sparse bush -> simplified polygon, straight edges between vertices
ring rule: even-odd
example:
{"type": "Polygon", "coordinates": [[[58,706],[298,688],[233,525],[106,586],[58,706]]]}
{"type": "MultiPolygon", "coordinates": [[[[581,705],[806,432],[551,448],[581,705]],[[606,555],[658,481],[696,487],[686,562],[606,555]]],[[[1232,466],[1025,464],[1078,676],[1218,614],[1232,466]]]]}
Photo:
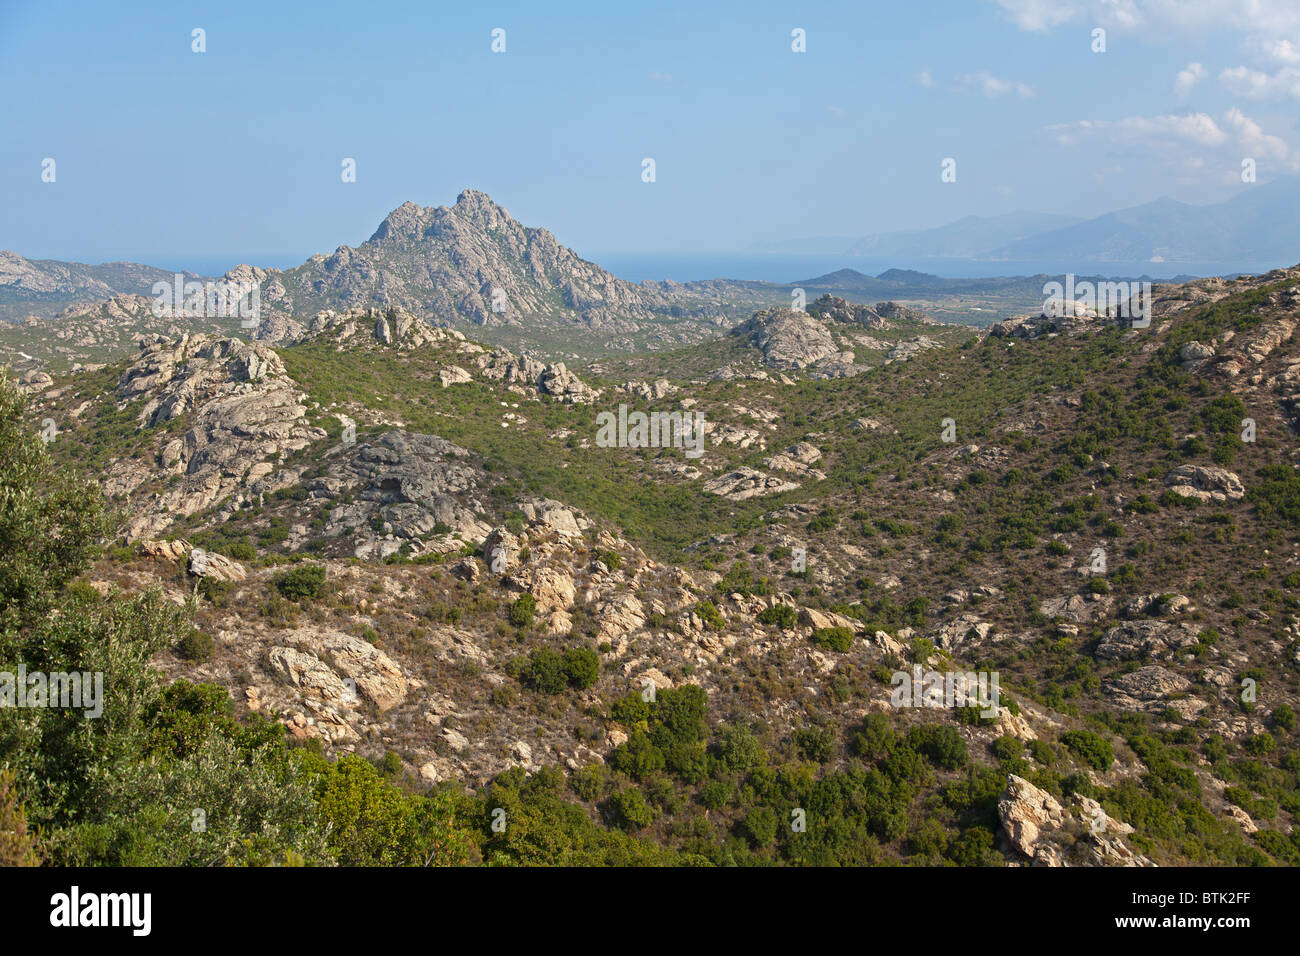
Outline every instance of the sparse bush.
{"type": "Polygon", "coordinates": [[[215,648],[213,637],[198,629],[191,629],[178,643],[176,648],[181,657],[192,662],[205,662],[211,658],[215,648]]]}

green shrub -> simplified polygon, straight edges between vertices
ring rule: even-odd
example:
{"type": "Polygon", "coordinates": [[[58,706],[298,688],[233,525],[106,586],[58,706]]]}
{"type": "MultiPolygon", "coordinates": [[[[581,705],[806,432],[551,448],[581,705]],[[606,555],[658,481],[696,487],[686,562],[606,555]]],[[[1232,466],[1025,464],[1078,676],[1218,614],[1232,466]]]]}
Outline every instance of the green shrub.
{"type": "Polygon", "coordinates": [[[1018,738],[1004,735],[995,739],[990,745],[990,750],[997,759],[1004,760],[1016,758],[1021,755],[1024,745],[1018,738]]]}
{"type": "Polygon", "coordinates": [[[1109,741],[1092,732],[1084,730],[1066,731],[1060,735],[1061,742],[1077,756],[1095,769],[1103,772],[1109,769],[1114,760],[1113,747],[1109,741]]]}
{"type": "Polygon", "coordinates": [[[847,627],[817,628],[812,635],[811,640],[819,646],[839,652],[846,652],[851,648],[854,637],[854,631],[847,627]]]}
{"type": "Polygon", "coordinates": [[[529,626],[534,620],[536,612],[536,601],[530,593],[524,593],[515,601],[511,605],[508,612],[508,619],[512,625],[522,628],[529,626]]]}
{"type": "Polygon", "coordinates": [[[797,623],[798,613],[794,607],[783,604],[777,604],[763,610],[758,617],[760,623],[766,625],[774,625],[782,629],[787,629],[792,627],[797,623]]]}
{"type": "Polygon", "coordinates": [[[965,741],[956,729],[947,725],[927,725],[912,730],[908,735],[908,741],[916,750],[941,769],[956,770],[967,763],[968,755],[965,741]]]}
{"type": "Polygon", "coordinates": [[[638,830],[650,825],[654,818],[654,813],[639,789],[632,787],[619,792],[610,798],[610,806],[617,825],[626,830],[638,830]]]}
{"type": "Polygon", "coordinates": [[[712,601],[704,600],[697,603],[694,608],[694,612],[704,621],[706,625],[716,630],[722,630],[725,626],[725,620],[712,601]]]}
{"type": "Polygon", "coordinates": [[[1050,767],[1055,763],[1056,755],[1050,744],[1040,739],[1033,739],[1028,744],[1028,748],[1033,759],[1044,767],[1050,767]]]}
{"type": "Polygon", "coordinates": [[[600,657],[596,651],[585,647],[574,647],[565,651],[563,655],[563,669],[569,685],[577,689],[586,689],[595,685],[600,675],[600,657]]]}
{"type": "Polygon", "coordinates": [[[760,848],[770,846],[776,839],[778,822],[775,812],[770,807],[760,806],[752,810],[746,815],[741,824],[741,831],[755,847],[760,848]]]}
{"type": "Polygon", "coordinates": [[[178,653],[187,660],[194,662],[204,662],[211,658],[215,648],[215,643],[211,636],[198,629],[191,629],[178,643],[176,648],[178,653]]]}
{"type": "Polygon", "coordinates": [[[1294,729],[1296,721],[1294,709],[1288,704],[1282,704],[1273,710],[1271,717],[1273,724],[1277,727],[1289,731],[1294,729]]]}
{"type": "Polygon", "coordinates": [[[589,648],[575,647],[561,653],[551,648],[540,648],[530,653],[527,658],[515,658],[506,670],[525,687],[539,692],[553,695],[561,693],[568,687],[583,689],[593,686],[599,678],[600,664],[599,655],[589,648]]]}
{"type": "Polygon", "coordinates": [[[304,564],[293,568],[276,577],[273,583],[285,598],[298,601],[313,600],[319,598],[323,592],[326,580],[326,570],[324,566],[304,564]]]}

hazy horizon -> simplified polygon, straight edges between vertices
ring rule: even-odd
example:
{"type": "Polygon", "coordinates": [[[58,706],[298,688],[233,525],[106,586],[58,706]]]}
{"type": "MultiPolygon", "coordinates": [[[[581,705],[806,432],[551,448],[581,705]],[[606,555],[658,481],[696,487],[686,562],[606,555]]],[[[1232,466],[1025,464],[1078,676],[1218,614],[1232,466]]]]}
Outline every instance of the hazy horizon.
{"type": "Polygon", "coordinates": [[[314,18],[244,2],[193,12],[154,2],[129,21],[88,2],[51,7],[20,1],[0,9],[0,76],[25,94],[11,103],[0,153],[0,245],[27,257],[97,261],[141,258],[135,250],[165,248],[198,262],[248,248],[327,251],[368,237],[379,217],[405,200],[448,205],[466,185],[486,191],[525,224],[544,226],[574,249],[742,250],[753,242],[899,231],[1028,208],[1088,217],[1169,196],[1184,202],[1217,202],[1242,194],[1241,157],[1255,159],[1259,184],[1294,172],[1300,159],[1294,72],[1300,11],[1285,3],[1255,4],[1248,15],[1231,3],[1109,5],[1078,0],[1045,7],[1031,0],[936,4],[924,11],[817,2],[795,11],[774,3],[615,9],[588,3],[563,18],[525,7],[478,11],[391,8],[358,18],[351,6],[324,3],[314,18]],[[956,181],[940,182],[941,163],[956,159],[956,181]],[[340,181],[345,159],[355,160],[356,182],[340,181]],[[44,160],[57,162],[57,181],[42,182],[44,160]],[[655,159],[655,181],[642,181],[646,158],[655,159]],[[1106,51],[1094,52],[1096,29],[1106,29],[1106,51]],[[503,30],[504,52],[491,51],[495,29],[503,30]],[[203,30],[203,52],[194,52],[193,30],[203,30]]]}

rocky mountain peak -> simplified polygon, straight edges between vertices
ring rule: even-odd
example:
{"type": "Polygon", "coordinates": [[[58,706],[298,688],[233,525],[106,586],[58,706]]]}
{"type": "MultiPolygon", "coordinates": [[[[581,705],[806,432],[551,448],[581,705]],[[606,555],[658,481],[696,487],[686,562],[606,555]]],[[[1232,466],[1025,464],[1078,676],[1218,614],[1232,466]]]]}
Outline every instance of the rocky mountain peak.
{"type": "Polygon", "coordinates": [[[424,208],[409,200],[404,202],[387,215],[370,238],[368,242],[378,242],[397,239],[415,240],[420,238],[426,226],[429,215],[433,210],[424,208]]]}

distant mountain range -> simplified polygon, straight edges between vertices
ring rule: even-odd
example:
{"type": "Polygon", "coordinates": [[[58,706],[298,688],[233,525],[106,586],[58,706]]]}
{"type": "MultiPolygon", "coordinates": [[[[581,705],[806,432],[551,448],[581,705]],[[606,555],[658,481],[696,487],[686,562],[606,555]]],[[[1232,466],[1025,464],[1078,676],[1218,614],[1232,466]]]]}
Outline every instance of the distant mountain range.
{"type": "MultiPolygon", "coordinates": [[[[257,335],[277,341],[298,335],[319,311],[399,307],[436,326],[460,328],[492,343],[563,355],[672,348],[712,338],[759,308],[790,303],[792,290],[802,288],[809,297],[826,293],[862,301],[926,301],[936,318],[976,324],[1037,308],[1050,265],[1031,269],[1036,274],[951,279],[912,269],[890,269],[874,276],[849,268],[788,284],[720,279],[688,282],[623,280],[560,244],[547,229],[524,226],[483,192],[467,188],[452,206],[424,207],[408,201],[392,211],[359,247],[343,246],[288,270],[239,265],[226,278],[258,284],[264,326],[257,335]]],[[[1133,264],[1151,261],[1293,261],[1300,256],[1300,181],[1286,179],[1254,188],[1223,204],[1193,206],[1164,199],[1090,220],[1030,213],[1013,213],[987,219],[969,217],[938,229],[876,235],[853,241],[852,249],[863,257],[911,259],[975,256],[1015,274],[1015,263],[1078,262],[1075,274],[1139,279],[1133,264]]],[[[97,265],[28,259],[0,251],[0,319],[62,322],[60,341],[68,348],[83,341],[90,354],[64,356],[70,361],[92,361],[104,335],[85,331],[82,326],[133,334],[156,331],[149,298],[154,282],[172,282],[172,271],[124,262],[97,265]]],[[[33,354],[39,329],[30,329],[14,349],[33,354]]]]}
{"type": "MultiPolygon", "coordinates": [[[[1065,281],[1064,274],[1040,273],[1024,276],[964,277],[944,277],[913,270],[891,269],[874,276],[846,267],[827,274],[798,281],[792,285],[815,291],[834,290],[838,293],[852,295],[864,300],[873,297],[905,299],[955,295],[1010,295],[1018,297],[1041,298],[1043,286],[1049,281],[1065,281]]],[[[1100,281],[1123,278],[1156,281],[1175,284],[1189,281],[1198,277],[1187,275],[1157,280],[1145,275],[1118,275],[1110,273],[1076,274],[1076,281],[1100,281]]]]}
{"type": "Polygon", "coordinates": [[[829,237],[755,244],[755,251],[817,253],[903,259],[967,259],[985,261],[1076,261],[1082,263],[1187,262],[1291,262],[1300,257],[1300,179],[1286,178],[1251,186],[1226,202],[1197,206],[1166,198],[1089,219],[1050,214],[1016,212],[994,217],[970,216],[934,229],[879,233],[859,238],[829,237]]]}
{"type": "MultiPolygon", "coordinates": [[[[157,281],[173,282],[175,272],[131,262],[114,262],[96,265],[54,260],[30,260],[6,250],[0,250],[0,319],[16,320],[30,314],[53,315],[72,303],[89,304],[125,294],[147,295],[157,281]]],[[[186,280],[200,280],[201,276],[186,271],[186,280]]]]}
{"type": "Polygon", "coordinates": [[[985,252],[1046,231],[1059,229],[1081,222],[1078,218],[1064,215],[1015,212],[993,217],[968,216],[940,228],[870,235],[857,241],[847,249],[848,254],[875,257],[906,258],[930,257],[943,258],[981,258],[985,252]]]}

